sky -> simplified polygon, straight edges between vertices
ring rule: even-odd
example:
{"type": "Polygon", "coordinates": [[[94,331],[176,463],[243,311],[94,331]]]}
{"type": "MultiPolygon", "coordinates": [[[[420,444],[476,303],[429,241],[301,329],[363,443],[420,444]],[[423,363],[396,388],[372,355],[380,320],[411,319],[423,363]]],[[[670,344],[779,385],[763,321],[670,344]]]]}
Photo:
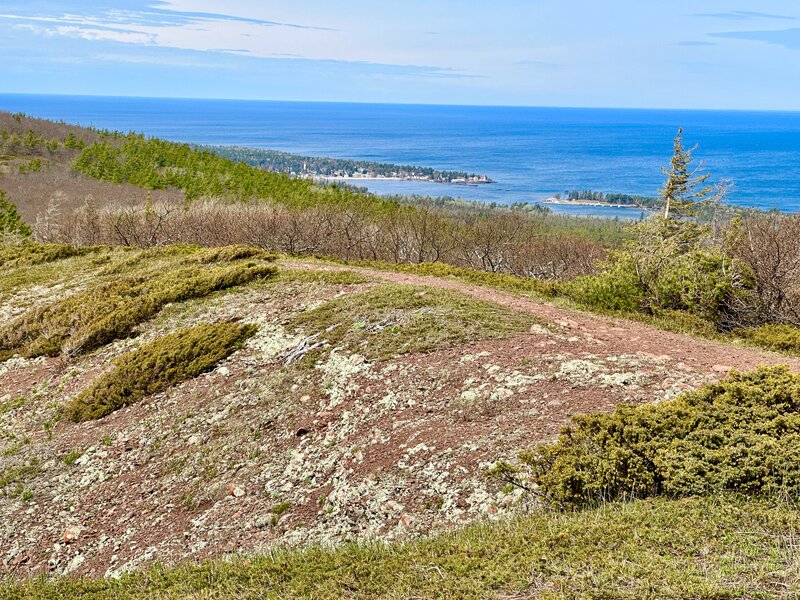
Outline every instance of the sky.
{"type": "Polygon", "coordinates": [[[0,0],[0,92],[93,95],[403,103],[606,107],[800,110],[800,2],[796,0],[527,0],[406,0],[402,2],[295,0],[161,0],[0,0]]]}

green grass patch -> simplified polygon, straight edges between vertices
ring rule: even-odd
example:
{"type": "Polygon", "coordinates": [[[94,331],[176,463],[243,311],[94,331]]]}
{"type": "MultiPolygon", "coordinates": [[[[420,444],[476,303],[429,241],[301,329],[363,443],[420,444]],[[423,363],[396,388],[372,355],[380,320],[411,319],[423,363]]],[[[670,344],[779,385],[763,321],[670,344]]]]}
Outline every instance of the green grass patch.
{"type": "Polygon", "coordinates": [[[80,354],[131,334],[136,326],[154,315],[166,304],[204,297],[214,292],[246,284],[255,280],[273,277],[277,270],[271,266],[246,262],[235,264],[196,264],[175,269],[163,269],[160,273],[121,278],[94,286],[44,307],[36,307],[19,316],[0,329],[0,360],[16,353],[28,357],[57,355],[63,351],[70,355],[80,354]]]}
{"type": "Polygon", "coordinates": [[[0,415],[3,415],[14,410],[23,406],[27,403],[27,398],[23,396],[18,397],[10,399],[6,401],[0,403],[0,415]]]}
{"type": "Polygon", "coordinates": [[[556,297],[561,293],[563,282],[542,280],[515,276],[510,274],[491,272],[455,266],[440,262],[407,264],[368,260],[356,261],[337,260],[333,258],[325,258],[324,262],[349,265],[385,271],[390,271],[415,275],[458,280],[463,282],[499,290],[508,291],[547,298],[556,297]]]}
{"type": "Polygon", "coordinates": [[[325,285],[342,285],[346,286],[363,284],[372,281],[369,277],[353,271],[335,271],[296,269],[281,269],[276,280],[284,282],[317,283],[325,285]]]}
{"type": "MultiPolygon", "coordinates": [[[[434,288],[393,284],[383,284],[367,290],[336,298],[293,318],[290,325],[328,341],[330,347],[342,348],[362,354],[371,359],[381,360],[412,352],[425,352],[459,343],[481,339],[496,339],[528,331],[535,318],[492,303],[477,300],[461,293],[434,288]]],[[[320,356],[322,350],[306,354],[307,365],[320,356]]]]}
{"type": "Polygon", "coordinates": [[[74,449],[62,457],[62,461],[69,466],[73,465],[77,460],[83,453],[83,451],[79,449],[74,449]]]}
{"type": "Polygon", "coordinates": [[[124,406],[138,402],[147,395],[157,393],[214,368],[217,363],[237,350],[258,329],[253,325],[241,325],[230,321],[214,324],[205,324],[185,329],[160,338],[115,360],[113,370],[71,401],[66,408],[66,413],[71,420],[78,422],[99,419],[124,406]]]}
{"type": "Polygon", "coordinates": [[[590,505],[601,502],[661,495],[675,497],[732,491],[797,499],[800,495],[800,375],[795,375],[786,367],[763,367],[751,373],[735,373],[727,380],[707,386],[658,405],[620,406],[612,414],[600,413],[574,417],[555,444],[543,444],[520,455],[521,467],[501,462],[491,472],[494,476],[535,493],[549,502],[562,507],[590,505]]]}
{"type": "Polygon", "coordinates": [[[14,485],[19,486],[26,481],[34,477],[41,472],[41,468],[38,462],[34,460],[27,464],[19,465],[11,467],[7,467],[3,472],[0,472],[0,491],[4,491],[8,487],[14,485]]]}
{"type": "Polygon", "coordinates": [[[800,575],[794,547],[800,528],[800,512],[797,507],[772,500],[750,500],[735,496],[670,501],[662,498],[608,506],[588,511],[565,513],[544,511],[522,519],[475,525],[456,532],[405,544],[352,545],[337,549],[276,550],[264,556],[234,558],[172,568],[159,567],[113,579],[38,578],[22,583],[0,584],[0,595],[18,598],[85,597],[120,600],[138,598],[313,598],[318,600],[344,598],[456,598],[468,600],[496,597],[576,598],[766,598],[795,596],[800,590],[800,575]]]}

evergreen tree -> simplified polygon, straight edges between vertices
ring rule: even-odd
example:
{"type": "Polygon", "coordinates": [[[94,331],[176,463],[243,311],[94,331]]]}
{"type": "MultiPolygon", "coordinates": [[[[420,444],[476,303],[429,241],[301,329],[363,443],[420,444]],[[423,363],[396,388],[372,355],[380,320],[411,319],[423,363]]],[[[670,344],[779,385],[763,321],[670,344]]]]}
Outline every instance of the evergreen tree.
{"type": "Polygon", "coordinates": [[[664,218],[668,219],[672,216],[690,216],[694,214],[697,203],[702,201],[713,188],[704,184],[711,175],[707,173],[701,173],[701,167],[690,171],[690,165],[692,161],[692,153],[696,147],[689,149],[684,148],[682,140],[683,129],[680,128],[674,140],[674,151],[669,168],[662,167],[662,172],[667,176],[667,180],[659,193],[663,201],[664,209],[664,218]]]}
{"type": "Polygon", "coordinates": [[[27,237],[31,235],[32,231],[31,227],[24,222],[13,204],[7,201],[4,193],[0,190],[0,237],[6,235],[15,235],[27,237]]]}

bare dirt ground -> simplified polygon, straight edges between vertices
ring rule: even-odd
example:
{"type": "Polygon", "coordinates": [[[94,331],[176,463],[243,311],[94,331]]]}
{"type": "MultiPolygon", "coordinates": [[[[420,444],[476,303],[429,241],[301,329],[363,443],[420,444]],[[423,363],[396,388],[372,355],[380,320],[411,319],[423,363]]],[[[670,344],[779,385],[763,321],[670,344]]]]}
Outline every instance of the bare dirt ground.
{"type": "Polygon", "coordinates": [[[456,281],[347,267],[285,262],[283,266],[322,271],[356,271],[378,282],[355,285],[280,283],[172,307],[146,327],[139,339],[151,339],[174,328],[214,318],[233,317],[261,324],[261,330],[245,347],[208,373],[92,423],[75,424],[57,420],[58,405],[83,389],[134,341],[124,340],[69,364],[59,358],[0,362],[0,405],[7,407],[0,415],[4,471],[36,463],[0,494],[0,571],[19,576],[48,573],[112,576],[156,562],[167,564],[236,552],[259,552],[281,544],[338,544],[349,540],[404,539],[511,513],[519,508],[519,496],[502,490],[483,475],[491,464],[535,443],[553,439],[570,415],[611,409],[621,403],[659,402],[726,375],[731,368],[747,370],[762,364],[787,364],[800,371],[799,360],[658,330],[643,324],[595,316],[456,281]],[[499,340],[480,340],[375,362],[335,348],[310,369],[286,365],[284,358],[302,341],[303,333],[286,327],[286,317],[325,301],[377,285],[382,281],[447,288],[531,315],[530,332],[499,340]]]}

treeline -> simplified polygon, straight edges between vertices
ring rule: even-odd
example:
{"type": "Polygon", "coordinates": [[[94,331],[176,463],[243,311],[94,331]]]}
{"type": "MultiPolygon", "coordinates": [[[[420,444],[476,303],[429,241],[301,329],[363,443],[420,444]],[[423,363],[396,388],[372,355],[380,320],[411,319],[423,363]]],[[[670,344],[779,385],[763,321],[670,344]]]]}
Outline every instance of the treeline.
{"type": "MultiPolygon", "coordinates": [[[[180,144],[134,134],[112,139],[104,139],[83,149],[72,165],[75,170],[90,177],[115,183],[126,182],[147,189],[164,189],[172,187],[182,190],[189,201],[205,198],[234,201],[256,198],[270,199],[284,204],[299,207],[327,203],[343,203],[363,194],[338,186],[317,186],[311,181],[292,178],[285,174],[268,172],[243,163],[223,158],[210,151],[194,148],[187,144],[180,144]]],[[[370,197],[375,204],[382,204],[378,197],[370,197]]]]}
{"type": "Polygon", "coordinates": [[[309,177],[394,177],[425,180],[442,183],[490,183],[491,179],[482,175],[458,171],[437,170],[433,168],[358,160],[308,156],[293,154],[280,151],[245,147],[210,146],[205,148],[222,157],[274,172],[285,173],[292,176],[309,177]]]}

